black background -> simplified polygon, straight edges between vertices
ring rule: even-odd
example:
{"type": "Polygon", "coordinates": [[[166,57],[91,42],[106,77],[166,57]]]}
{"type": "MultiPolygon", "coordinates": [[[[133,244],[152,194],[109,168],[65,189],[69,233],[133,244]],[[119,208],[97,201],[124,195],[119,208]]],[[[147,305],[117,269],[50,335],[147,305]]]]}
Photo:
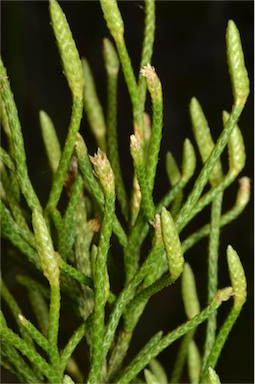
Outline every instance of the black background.
{"type": "MultiPolygon", "coordinates": [[[[213,137],[217,138],[222,129],[221,116],[223,109],[230,111],[232,103],[231,87],[227,70],[225,50],[225,31],[228,19],[233,19],[239,28],[251,83],[251,96],[253,92],[253,2],[239,1],[187,1],[156,1],[157,17],[155,47],[152,61],[163,84],[164,100],[164,125],[162,146],[154,196],[156,201],[166,192],[168,185],[164,168],[165,151],[171,150],[180,163],[181,157],[181,147],[186,136],[193,140],[188,110],[189,101],[193,95],[200,101],[209,122],[213,137]]],[[[61,69],[58,53],[49,21],[47,1],[2,1],[1,7],[2,31],[2,57],[7,68],[22,124],[31,179],[43,204],[47,201],[51,179],[40,133],[38,117],[40,108],[44,110],[53,118],[62,145],[66,135],[70,114],[71,96],[61,69]]],[[[251,202],[243,215],[221,232],[219,287],[229,284],[224,251],[229,243],[236,249],[242,260],[248,280],[248,301],[224,348],[216,369],[223,383],[253,383],[253,207],[251,202]]],[[[101,100],[105,107],[105,74],[101,50],[103,37],[109,36],[98,1],[63,1],[61,5],[67,17],[81,56],[85,56],[91,65],[101,100]]],[[[185,320],[180,293],[180,283],[153,297],[135,333],[136,342],[132,343],[130,355],[138,351],[150,336],[161,329],[166,333],[185,320]]],[[[139,67],[143,25],[143,2],[122,0],[119,4],[125,24],[125,37],[133,65],[137,74],[139,67]]],[[[118,117],[120,141],[121,160],[124,171],[126,186],[130,187],[132,179],[132,165],[128,149],[129,137],[132,132],[131,109],[122,74],[119,85],[120,93],[118,117]]],[[[206,267],[207,241],[205,240],[185,255],[196,273],[197,285],[202,307],[206,306],[206,267]]],[[[247,151],[247,165],[242,174],[253,178],[253,98],[250,96],[240,121],[247,151]]],[[[161,354],[160,358],[170,375],[178,342],[161,354]]],[[[236,182],[224,196],[224,211],[234,204],[238,183],[236,182]]],[[[94,153],[95,145],[84,116],[81,131],[88,144],[90,153],[94,153]]],[[[209,220],[209,210],[190,225],[193,230],[209,220]]],[[[202,351],[204,327],[197,341],[202,351]]],[[[14,382],[14,378],[8,378],[3,371],[2,382],[14,382]]],[[[219,323],[223,321],[227,313],[222,310],[219,316],[219,323]]],[[[82,367],[84,356],[78,356],[82,367]]]]}

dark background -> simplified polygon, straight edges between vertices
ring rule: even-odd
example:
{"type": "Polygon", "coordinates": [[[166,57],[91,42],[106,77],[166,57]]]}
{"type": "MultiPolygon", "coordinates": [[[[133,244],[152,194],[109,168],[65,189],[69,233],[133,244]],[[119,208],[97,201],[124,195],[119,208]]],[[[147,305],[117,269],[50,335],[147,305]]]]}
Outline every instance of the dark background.
{"type": "MultiPolygon", "coordinates": [[[[253,178],[253,2],[239,1],[187,1],[158,1],[156,35],[152,62],[163,84],[164,100],[164,130],[155,194],[156,202],[165,193],[168,187],[164,165],[166,151],[170,149],[180,163],[181,149],[185,137],[192,138],[188,107],[191,97],[195,95],[201,103],[210,125],[213,137],[217,138],[222,129],[221,116],[223,109],[230,111],[232,103],[231,87],[227,70],[225,50],[225,31],[228,19],[233,19],[239,28],[251,83],[251,93],[239,125],[243,132],[247,153],[247,165],[242,174],[253,178]]],[[[47,201],[51,180],[40,132],[38,117],[40,108],[44,110],[53,118],[62,145],[66,135],[70,114],[71,96],[61,69],[58,53],[49,21],[47,1],[1,1],[2,37],[2,57],[7,68],[22,124],[30,174],[34,186],[43,204],[47,201]]],[[[253,383],[253,377],[253,214],[253,206],[251,202],[241,217],[222,231],[220,249],[219,287],[229,284],[224,251],[229,243],[236,249],[242,260],[248,280],[248,300],[223,351],[216,369],[223,383],[253,383]]],[[[98,1],[63,1],[61,5],[67,17],[80,53],[88,59],[95,77],[100,97],[105,107],[105,74],[101,52],[102,38],[108,34],[98,1]]],[[[174,328],[185,320],[180,293],[180,283],[154,296],[139,324],[135,336],[136,342],[132,344],[130,356],[141,348],[151,335],[161,329],[166,332],[174,328]]],[[[135,71],[138,72],[143,28],[143,3],[139,1],[121,1],[119,5],[126,26],[125,33],[127,45],[135,71]]],[[[131,109],[122,74],[120,78],[119,123],[121,159],[127,187],[131,186],[132,166],[128,149],[129,137],[132,132],[131,109]]],[[[203,240],[185,256],[195,271],[202,308],[206,305],[206,266],[207,241],[203,240]]],[[[159,356],[170,375],[178,344],[177,342],[159,356]]],[[[228,209],[234,204],[238,183],[236,182],[225,195],[224,210],[228,209]]],[[[88,144],[90,153],[94,152],[95,146],[84,117],[81,130],[88,144]]],[[[209,211],[194,221],[193,230],[209,220],[209,211]]],[[[202,351],[204,327],[196,340],[202,351]]],[[[15,382],[4,371],[1,382],[15,382]]],[[[223,321],[228,312],[220,310],[219,322],[223,321]]],[[[80,355],[79,360],[83,365],[83,359],[80,355]]]]}

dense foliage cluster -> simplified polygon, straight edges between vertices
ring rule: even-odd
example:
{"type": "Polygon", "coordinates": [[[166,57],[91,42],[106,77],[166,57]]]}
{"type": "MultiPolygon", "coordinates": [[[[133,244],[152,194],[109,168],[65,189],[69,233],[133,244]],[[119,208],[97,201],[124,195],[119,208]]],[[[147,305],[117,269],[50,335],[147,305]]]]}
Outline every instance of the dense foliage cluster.
{"type": "Polygon", "coordinates": [[[193,145],[189,139],[184,140],[181,169],[170,151],[166,157],[166,168],[170,189],[158,203],[154,200],[155,180],[162,137],[163,117],[163,96],[161,82],[151,62],[155,28],[155,0],[144,0],[145,24],[139,76],[135,77],[124,39],[124,23],[116,0],[100,0],[102,11],[108,28],[115,44],[108,39],[103,39],[103,51],[107,80],[107,107],[105,113],[98,97],[91,69],[86,59],[81,60],[64,13],[56,0],[49,0],[51,22],[59,51],[64,74],[72,95],[72,111],[66,139],[62,149],[52,120],[45,111],[40,111],[40,125],[52,175],[52,183],[47,204],[43,208],[30,180],[20,122],[4,63],[0,62],[1,121],[8,148],[1,147],[1,234],[12,246],[13,262],[21,265],[24,272],[16,277],[19,284],[26,287],[34,319],[28,320],[10,291],[4,275],[1,281],[1,294],[15,322],[12,328],[8,314],[1,313],[2,365],[16,375],[20,382],[33,383],[61,383],[86,382],[91,384],[140,382],[165,384],[180,382],[187,362],[187,373],[191,383],[220,383],[215,369],[224,344],[246,300],[246,279],[242,264],[235,250],[229,245],[226,252],[231,286],[218,289],[218,259],[220,229],[239,216],[249,201],[250,187],[248,177],[241,178],[235,205],[226,212],[222,212],[223,193],[236,179],[245,166],[245,151],[242,134],[237,124],[249,94],[249,81],[245,65],[239,33],[234,22],[230,20],[227,27],[226,40],[228,67],[232,85],[233,105],[230,113],[223,111],[223,129],[215,144],[202,108],[197,98],[192,98],[189,106],[194,136],[203,165],[195,179],[196,155],[193,145]],[[180,278],[187,321],[165,334],[161,331],[155,334],[128,364],[125,359],[137,324],[151,296],[176,282],[180,278]],[[122,69],[132,105],[133,133],[130,137],[130,153],[134,170],[132,190],[127,193],[120,164],[117,121],[118,75],[122,69]],[[208,237],[208,305],[201,311],[193,269],[185,260],[185,253],[203,237],[208,237]],[[65,344],[60,347],[61,333],[62,307],[69,306],[80,324],[65,344]],[[181,340],[171,379],[167,376],[157,356],[177,339],[181,340]],[[198,214],[209,206],[211,210],[211,221],[181,241],[180,234],[198,214]],[[84,139],[79,132],[83,112],[88,120],[98,147],[97,153],[92,157],[84,139]],[[78,365],[73,356],[79,343],[84,343],[89,357],[89,366],[87,371],[78,365]],[[230,312],[221,327],[217,330],[217,315],[219,307],[233,296],[233,302],[230,312]],[[122,259],[125,277],[120,286],[114,284],[114,265],[118,257],[122,259]],[[206,321],[206,332],[203,353],[198,348],[195,338],[198,326],[206,321]],[[224,173],[220,157],[225,149],[228,153],[228,171],[224,173]],[[150,119],[145,111],[147,93],[150,98],[152,115],[150,119]],[[150,247],[145,256],[142,251],[145,241],[150,247]],[[188,182],[193,186],[187,195],[185,188],[188,182]],[[114,237],[119,247],[110,247],[114,237]],[[65,207],[59,200],[64,197],[65,207]]]}

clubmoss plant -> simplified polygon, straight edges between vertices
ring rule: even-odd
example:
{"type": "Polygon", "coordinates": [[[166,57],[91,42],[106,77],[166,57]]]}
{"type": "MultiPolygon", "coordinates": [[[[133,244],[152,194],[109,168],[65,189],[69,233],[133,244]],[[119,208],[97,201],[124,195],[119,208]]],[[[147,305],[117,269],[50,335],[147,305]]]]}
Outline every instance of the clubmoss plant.
{"type": "MultiPolygon", "coordinates": [[[[249,94],[249,82],[239,32],[233,20],[228,21],[226,33],[226,45],[228,68],[232,85],[233,103],[231,112],[223,112],[222,132],[214,143],[210,128],[199,101],[194,96],[190,103],[190,115],[194,136],[202,162],[201,169],[196,172],[196,152],[190,140],[184,140],[181,167],[169,151],[166,156],[166,168],[170,187],[160,201],[155,200],[156,176],[163,131],[163,95],[161,82],[155,68],[151,65],[155,28],[155,1],[149,0],[144,1],[145,22],[144,35],[139,72],[135,75],[126,45],[124,23],[116,0],[100,0],[103,16],[113,40],[103,39],[103,53],[107,83],[107,105],[105,110],[100,102],[91,68],[85,58],[81,59],[64,12],[56,0],[49,0],[49,14],[63,69],[71,93],[72,107],[67,137],[62,149],[52,120],[45,111],[39,111],[39,120],[52,177],[52,182],[47,203],[42,205],[30,180],[21,126],[6,69],[1,59],[0,66],[1,121],[6,140],[6,148],[1,148],[1,234],[14,248],[11,254],[14,266],[18,263],[23,272],[16,276],[17,282],[27,289],[27,296],[33,315],[26,314],[10,290],[5,275],[1,279],[1,296],[8,311],[1,311],[2,366],[14,374],[21,383],[121,383],[140,382],[150,384],[180,383],[185,376],[192,383],[221,383],[216,371],[221,352],[246,300],[247,284],[241,260],[230,244],[227,248],[226,256],[231,286],[219,287],[218,278],[219,239],[222,228],[238,217],[247,205],[250,195],[250,183],[247,177],[241,177],[235,205],[225,213],[222,204],[225,190],[234,183],[245,165],[245,148],[241,131],[237,125],[249,94]],[[176,328],[165,333],[160,330],[152,336],[138,353],[130,359],[126,359],[138,323],[150,298],[164,288],[180,280],[186,320],[176,328]],[[118,145],[119,130],[117,126],[118,77],[119,71],[123,72],[132,107],[133,129],[129,143],[134,172],[131,192],[126,190],[118,145]],[[202,310],[196,286],[196,277],[185,253],[200,240],[208,236],[208,279],[207,304],[202,310]],[[179,338],[180,342],[171,377],[167,374],[157,356],[179,338]],[[184,229],[188,232],[190,221],[209,205],[211,212],[210,221],[183,239],[181,233],[184,229]],[[99,150],[93,156],[79,130],[84,113],[89,123],[99,150]],[[63,309],[72,312],[77,324],[67,340],[62,338],[63,309]],[[230,312],[221,326],[217,326],[218,312],[228,299],[232,300],[230,312]],[[81,364],[75,352],[80,343],[87,352],[88,364],[81,364]],[[196,335],[205,321],[206,329],[203,349],[197,344],[196,335]],[[124,271],[123,280],[118,285],[115,273],[122,262],[124,271]],[[228,154],[228,169],[226,174],[220,158],[225,150],[228,154]],[[151,122],[145,110],[147,93],[151,104],[151,122]],[[191,188],[188,194],[185,189],[188,182],[191,188]],[[61,203],[61,196],[65,197],[66,204],[61,203]]],[[[3,263],[8,256],[3,253],[3,263]]]]}

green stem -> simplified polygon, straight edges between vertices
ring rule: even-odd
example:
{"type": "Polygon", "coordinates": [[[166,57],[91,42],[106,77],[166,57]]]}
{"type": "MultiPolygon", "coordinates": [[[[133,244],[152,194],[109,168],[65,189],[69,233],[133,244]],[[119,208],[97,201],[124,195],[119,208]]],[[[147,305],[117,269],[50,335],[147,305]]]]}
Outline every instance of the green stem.
{"type": "MultiPolygon", "coordinates": [[[[195,232],[182,242],[182,248],[184,253],[194,245],[200,240],[206,236],[210,235],[210,224],[206,224],[195,232]]],[[[245,207],[243,206],[239,206],[235,205],[235,206],[223,215],[221,216],[220,221],[220,228],[222,228],[237,218],[243,211],[245,207]]]]}
{"type": "Polygon", "coordinates": [[[91,288],[93,287],[93,283],[92,279],[73,267],[60,258],[59,261],[59,268],[64,272],[74,279],[82,284],[89,286],[91,288]]]}
{"type": "Polygon", "coordinates": [[[9,169],[13,172],[15,172],[15,165],[12,158],[11,157],[5,150],[4,148],[0,147],[0,158],[3,163],[9,169]]]}
{"type": "Polygon", "coordinates": [[[176,340],[191,330],[196,327],[204,321],[221,305],[222,301],[228,300],[233,290],[228,287],[224,289],[219,291],[210,305],[206,307],[203,311],[192,319],[186,322],[162,338],[158,343],[148,350],[146,354],[139,352],[133,360],[123,372],[121,377],[118,381],[119,384],[129,383],[146,365],[160,353],[170,345],[176,340]]]}
{"type": "MultiPolygon", "coordinates": [[[[145,14],[145,20],[144,37],[142,51],[141,56],[140,69],[151,62],[151,58],[153,53],[153,47],[155,36],[155,0],[145,0],[144,4],[145,10],[144,8],[145,14]]],[[[146,87],[146,83],[143,77],[140,72],[138,83],[138,87],[140,102],[140,107],[143,112],[146,98],[146,93],[147,89],[146,87]]]]}
{"type": "Polygon", "coordinates": [[[46,337],[29,321],[21,315],[19,315],[19,320],[22,325],[30,335],[32,338],[44,351],[48,353],[49,351],[49,343],[46,337]]]}
{"type": "Polygon", "coordinates": [[[179,231],[180,231],[200,212],[209,204],[210,204],[217,195],[222,193],[234,180],[236,176],[237,175],[227,174],[222,180],[219,185],[216,186],[212,188],[204,195],[199,199],[195,205],[192,210],[192,212],[188,213],[184,222],[180,224],[180,220],[179,214],[176,220],[176,224],[178,227],[179,231]]]}
{"type": "Polygon", "coordinates": [[[33,343],[31,338],[28,332],[21,326],[19,321],[18,320],[18,316],[23,313],[22,312],[18,304],[9,290],[2,279],[1,277],[0,279],[1,295],[4,300],[8,306],[13,316],[19,327],[20,332],[22,336],[27,342],[33,346],[33,343]]]}
{"type": "Polygon", "coordinates": [[[150,269],[151,263],[153,260],[153,252],[151,251],[147,258],[139,270],[134,276],[123,290],[118,297],[110,314],[109,320],[106,327],[103,345],[102,347],[103,351],[103,355],[105,358],[107,354],[113,340],[120,319],[128,303],[134,295],[136,289],[147,274],[150,269]]]}
{"type": "MultiPolygon", "coordinates": [[[[132,336],[133,331],[147,303],[147,300],[141,300],[135,301],[135,305],[132,305],[133,301],[128,306],[125,312],[124,323],[124,330],[120,333],[118,342],[112,352],[112,353],[109,365],[111,365],[108,374],[110,379],[117,371],[126,355],[132,336]]],[[[161,257],[163,252],[162,239],[161,234],[156,233],[152,250],[150,256],[151,264],[150,262],[149,274],[145,276],[145,280],[148,276],[154,281],[153,276],[157,275],[158,265],[161,261],[161,257]]],[[[160,227],[160,223],[158,223],[159,229],[160,227]]],[[[143,286],[145,283],[144,279],[143,286]]]]}
{"type": "Polygon", "coordinates": [[[174,366],[170,381],[170,383],[180,383],[181,378],[183,371],[185,362],[187,357],[188,349],[189,344],[193,338],[195,333],[195,332],[194,328],[193,330],[184,335],[184,336],[179,347],[174,366]]]}
{"type": "Polygon", "coordinates": [[[143,302],[149,299],[149,298],[157,293],[174,282],[172,278],[170,277],[169,273],[168,273],[164,275],[158,280],[146,288],[145,288],[138,293],[134,298],[129,305],[127,310],[133,313],[134,310],[143,302]]]}
{"type": "Polygon", "coordinates": [[[105,325],[105,304],[109,294],[110,288],[109,277],[107,267],[107,261],[110,244],[110,240],[112,233],[114,212],[115,208],[115,195],[114,178],[108,160],[104,164],[101,157],[97,157],[94,161],[94,165],[95,171],[99,177],[104,189],[105,197],[104,217],[102,224],[94,271],[93,270],[94,280],[94,315],[92,329],[92,346],[91,369],[88,378],[89,383],[102,382],[102,370],[104,362],[104,357],[102,351],[102,342],[104,337],[105,325]],[[105,185],[106,177],[102,169],[106,170],[109,169],[107,181],[105,185]],[[102,164],[106,165],[104,169],[102,164]],[[110,176],[112,180],[108,180],[110,176]]]}
{"type": "Polygon", "coordinates": [[[40,330],[44,336],[47,336],[48,329],[49,323],[49,313],[48,306],[43,296],[39,290],[35,288],[36,289],[32,289],[28,290],[28,294],[31,305],[35,314],[38,325],[40,330]]]}
{"type": "Polygon", "coordinates": [[[175,186],[168,191],[168,192],[161,200],[157,205],[156,208],[156,213],[160,213],[163,207],[168,208],[171,203],[185,187],[186,183],[182,178],[175,186]]]}
{"type": "Polygon", "coordinates": [[[162,137],[163,119],[163,106],[162,95],[160,100],[154,100],[154,98],[151,94],[153,114],[152,119],[152,128],[151,137],[149,145],[147,163],[146,169],[146,173],[148,185],[147,187],[152,194],[155,181],[156,172],[158,161],[161,141],[162,137]]]}
{"type": "Polygon", "coordinates": [[[11,132],[13,146],[14,158],[17,171],[17,175],[19,182],[21,190],[26,200],[28,205],[31,209],[36,208],[40,211],[43,211],[40,203],[31,183],[28,173],[24,143],[22,132],[17,109],[7,76],[6,70],[1,59],[0,61],[0,88],[1,96],[5,106],[6,111],[11,132]]]}
{"type": "Polygon", "coordinates": [[[60,358],[59,369],[61,373],[62,374],[63,374],[69,359],[72,355],[75,349],[80,342],[84,336],[87,330],[91,325],[92,317],[94,316],[90,315],[88,319],[76,330],[68,341],[61,354],[60,358]]]}
{"type": "Polygon", "coordinates": [[[12,229],[16,234],[20,236],[25,240],[27,244],[34,248],[35,248],[35,240],[33,235],[32,232],[27,229],[25,229],[22,227],[21,227],[13,220],[9,210],[6,207],[2,201],[1,199],[0,204],[1,219],[3,216],[4,218],[4,224],[6,219],[8,222],[12,229]]]}
{"type": "Polygon", "coordinates": [[[143,115],[139,107],[139,98],[138,89],[135,76],[133,70],[124,39],[116,43],[116,45],[123,71],[125,79],[128,89],[132,104],[133,108],[133,116],[135,127],[140,131],[142,131],[143,123],[143,115]]]}
{"type": "MultiPolygon", "coordinates": [[[[100,207],[103,211],[104,201],[104,195],[102,190],[92,171],[91,166],[89,159],[87,155],[82,157],[78,154],[79,163],[79,167],[84,178],[90,188],[92,193],[100,207]]],[[[116,215],[117,214],[114,214],[113,223],[113,230],[114,232],[118,238],[121,245],[126,246],[127,242],[127,238],[126,234],[119,221],[116,215]]]]}
{"type": "Polygon", "coordinates": [[[206,364],[201,372],[200,382],[204,384],[208,382],[207,380],[207,376],[208,368],[210,367],[214,369],[220,356],[222,350],[231,330],[237,319],[240,313],[241,309],[233,307],[227,318],[221,328],[216,338],[210,354],[207,360],[206,364]]]}
{"type": "Polygon", "coordinates": [[[146,175],[142,144],[140,139],[135,135],[131,135],[130,140],[130,149],[134,164],[135,172],[136,176],[138,180],[142,197],[142,206],[144,214],[149,221],[154,217],[155,207],[153,202],[151,190],[148,186],[148,180],[146,175]]]}
{"type": "Polygon", "coordinates": [[[4,363],[5,357],[7,360],[9,364],[10,362],[12,366],[5,367],[10,371],[13,372],[19,379],[22,382],[33,383],[36,379],[39,383],[42,379],[42,377],[34,372],[25,361],[17,350],[11,345],[4,341],[2,341],[1,350],[1,363],[4,368],[4,363]],[[13,368],[14,366],[15,370],[13,368]]]}
{"type": "MultiPolygon", "coordinates": [[[[208,293],[207,302],[210,303],[217,290],[218,284],[218,253],[219,249],[220,227],[220,222],[222,206],[223,194],[224,193],[220,193],[213,201],[212,205],[211,214],[211,220],[209,242],[208,267],[208,293]]],[[[216,312],[208,318],[206,330],[206,337],[204,351],[202,366],[202,370],[206,362],[212,348],[214,342],[217,325],[216,312]]]]}
{"type": "Polygon", "coordinates": [[[74,97],[73,100],[71,119],[65,144],[63,149],[62,154],[58,168],[54,176],[52,185],[48,201],[45,210],[45,214],[48,215],[57,207],[58,202],[60,198],[64,183],[67,172],[74,149],[77,134],[79,130],[82,117],[83,109],[83,97],[74,97]]]}
{"type": "MultiPolygon", "coordinates": [[[[144,219],[142,215],[139,215],[133,227],[129,236],[128,243],[124,250],[126,279],[127,282],[133,277],[136,272],[138,268],[138,260],[137,258],[139,254],[139,249],[143,241],[148,233],[150,227],[148,223],[144,219]]],[[[183,189],[187,182],[180,180],[180,182],[176,184],[176,186],[172,188],[156,207],[155,213],[160,213],[163,207],[168,207],[173,200],[179,192],[183,189]]]]}
{"type": "Polygon", "coordinates": [[[84,107],[91,131],[96,139],[97,146],[106,153],[106,126],[105,119],[102,106],[99,99],[96,91],[96,87],[92,73],[89,64],[86,59],[82,58],[82,62],[85,80],[84,93],[84,107]]]}
{"type": "Polygon", "coordinates": [[[12,345],[21,352],[24,356],[26,356],[31,363],[44,375],[49,379],[49,382],[59,384],[61,380],[58,374],[45,360],[42,356],[38,353],[28,344],[10,329],[6,325],[1,327],[1,333],[3,340],[12,345]]]}
{"type": "Polygon", "coordinates": [[[210,174],[216,163],[224,149],[228,141],[229,137],[233,130],[235,125],[240,117],[243,107],[234,105],[232,111],[224,129],[223,130],[217,142],[208,159],[204,165],[195,183],[193,188],[184,205],[177,216],[176,223],[177,228],[181,231],[190,219],[191,213],[192,211],[192,216],[194,217],[193,211],[200,196],[205,186],[208,181],[210,174]]]}
{"type": "Polygon", "coordinates": [[[40,116],[40,123],[42,135],[48,159],[49,165],[53,174],[55,173],[59,165],[59,163],[61,156],[61,148],[57,135],[54,125],[50,117],[44,111],[40,111],[39,118],[40,116]]]}
{"type": "Polygon", "coordinates": [[[59,284],[54,285],[52,284],[50,288],[50,300],[49,321],[48,334],[49,348],[50,358],[53,368],[59,371],[59,363],[58,340],[59,325],[60,311],[60,288],[59,284]]]}
{"type": "Polygon", "coordinates": [[[111,353],[108,365],[108,381],[110,382],[114,382],[115,378],[119,371],[122,365],[123,360],[126,355],[127,351],[129,347],[132,336],[132,332],[126,332],[125,330],[121,330],[119,334],[118,335],[116,343],[111,353]]]}
{"type": "Polygon", "coordinates": [[[7,238],[14,245],[24,254],[28,257],[28,260],[32,263],[40,270],[40,265],[37,254],[34,248],[30,245],[31,237],[28,231],[24,230],[18,226],[16,222],[13,220],[11,215],[9,211],[5,206],[2,201],[0,201],[1,223],[1,233],[2,237],[7,238]]]}
{"type": "Polygon", "coordinates": [[[83,180],[82,176],[78,173],[75,180],[69,202],[67,207],[63,218],[62,229],[62,233],[59,233],[59,239],[58,243],[61,256],[65,259],[69,258],[71,253],[75,238],[75,234],[77,218],[77,208],[79,203],[83,188],[83,180]]]}
{"type": "Polygon", "coordinates": [[[122,213],[127,221],[128,218],[128,198],[125,189],[124,182],[122,177],[118,149],[117,119],[117,84],[118,74],[112,73],[108,73],[107,80],[107,144],[108,154],[114,174],[115,178],[116,192],[121,209],[122,213]]]}
{"type": "Polygon", "coordinates": [[[149,230],[150,226],[145,220],[143,215],[139,214],[128,238],[128,242],[124,250],[124,260],[125,266],[126,282],[128,283],[138,270],[139,258],[139,249],[147,234],[149,230]]]}

